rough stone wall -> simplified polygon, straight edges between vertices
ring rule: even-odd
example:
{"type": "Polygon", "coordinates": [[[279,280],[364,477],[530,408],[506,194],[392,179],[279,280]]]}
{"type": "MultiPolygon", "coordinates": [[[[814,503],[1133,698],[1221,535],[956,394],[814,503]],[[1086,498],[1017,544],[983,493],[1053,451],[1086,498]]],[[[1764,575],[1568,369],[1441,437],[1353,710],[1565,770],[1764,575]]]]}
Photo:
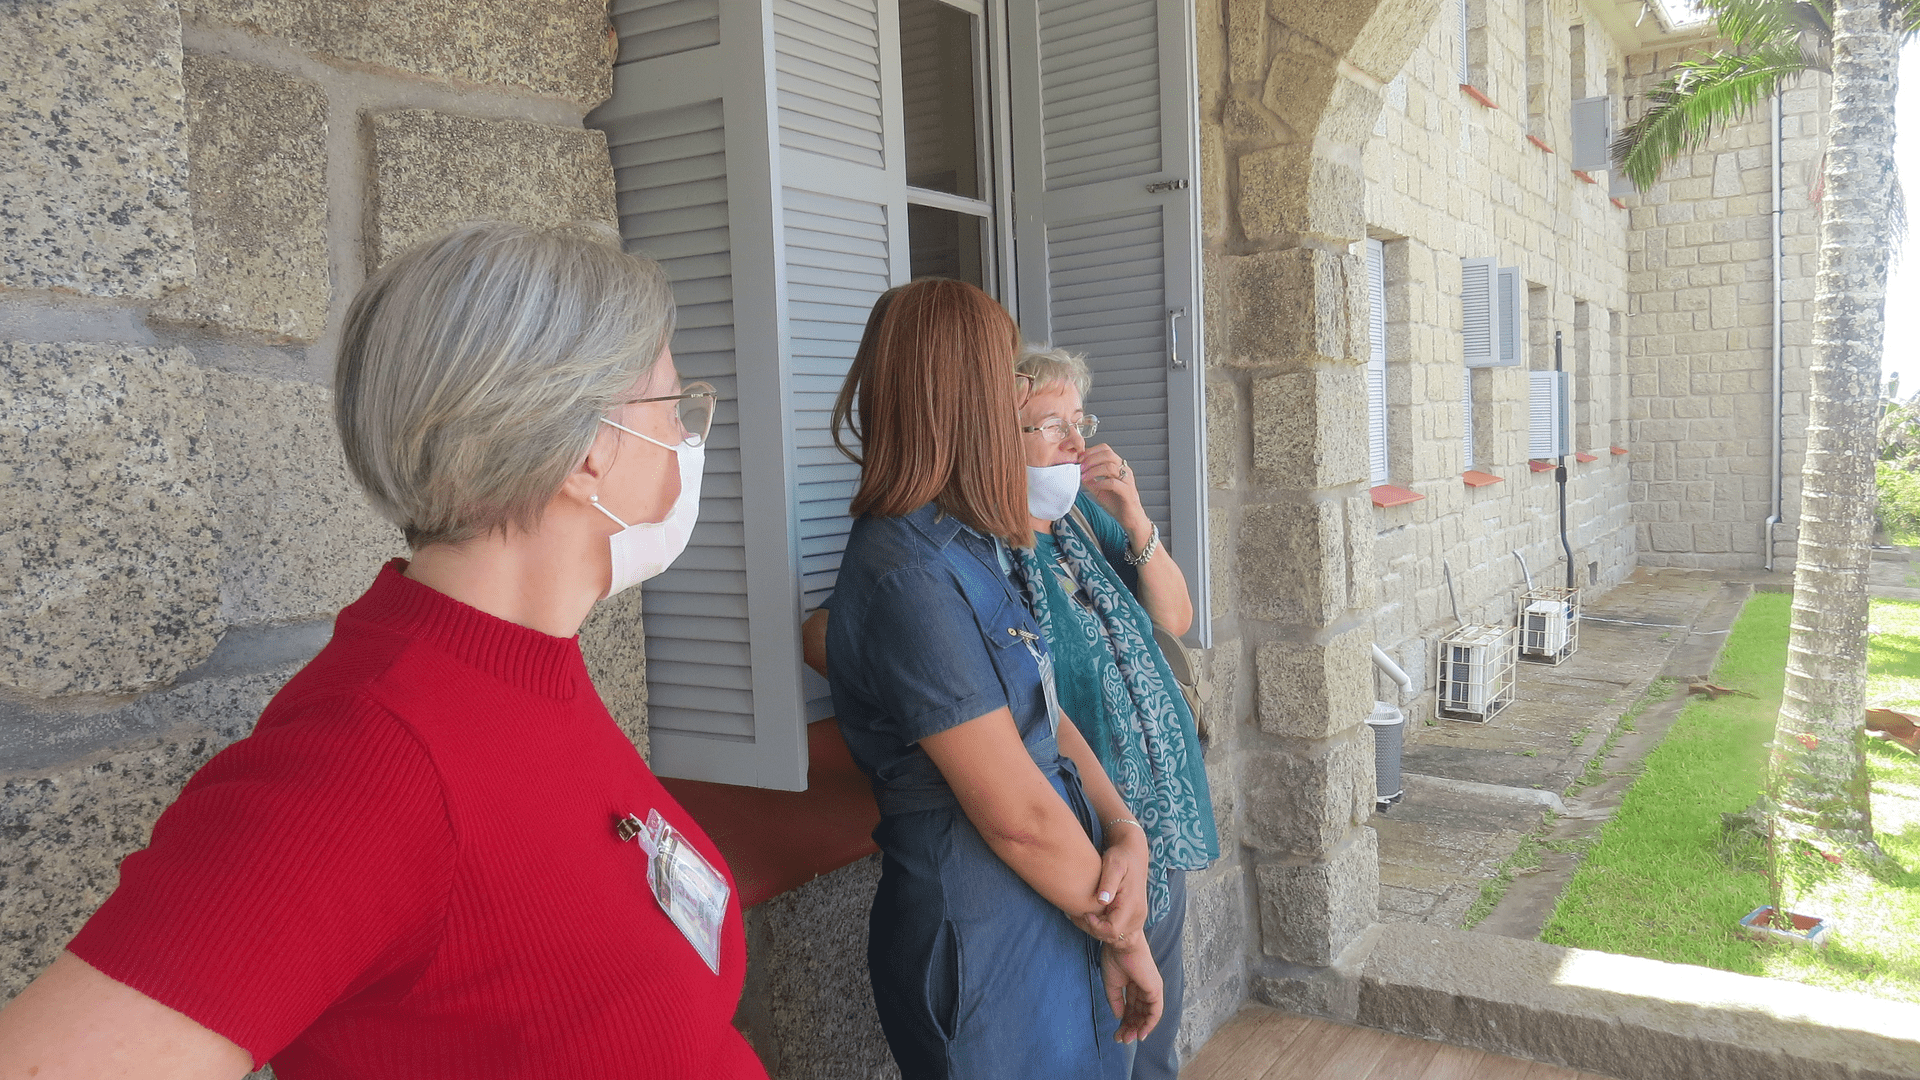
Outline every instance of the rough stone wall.
{"type": "MultiPolygon", "coordinates": [[[[370,269],[408,243],[466,218],[615,221],[612,175],[603,138],[580,121],[611,89],[607,21],[600,0],[343,5],[321,0],[46,0],[0,8],[0,68],[9,108],[0,129],[0,476],[0,787],[0,989],[9,997],[45,966],[116,882],[116,868],[195,768],[249,728],[272,693],[328,639],[333,613],[364,589],[384,559],[405,553],[398,531],[375,517],[348,478],[331,421],[330,373],[345,306],[370,269]]],[[[636,594],[596,613],[585,633],[602,695],[644,748],[645,698],[636,594]]]]}
{"type": "Polygon", "coordinates": [[[1534,0],[1524,5],[1480,5],[1470,43],[1479,45],[1474,77],[1499,108],[1489,108],[1458,88],[1458,18],[1437,18],[1403,68],[1384,87],[1384,102],[1364,151],[1366,228],[1385,243],[1390,480],[1424,499],[1374,510],[1374,556],[1383,595],[1371,621],[1375,639],[1411,676],[1420,693],[1405,697],[1383,676],[1373,682],[1380,695],[1415,713],[1408,734],[1416,739],[1432,706],[1433,658],[1439,635],[1465,622],[1509,624],[1524,580],[1517,551],[1539,585],[1565,584],[1567,563],[1559,537],[1558,492],[1553,473],[1528,468],[1528,370],[1553,367],[1553,333],[1562,334],[1562,367],[1571,373],[1575,400],[1573,447],[1595,460],[1568,459],[1568,541],[1577,585],[1604,588],[1626,578],[1635,562],[1627,502],[1629,459],[1611,451],[1626,412],[1618,377],[1612,315],[1626,312],[1627,211],[1611,203],[1605,186],[1581,179],[1558,151],[1571,145],[1569,106],[1573,98],[1604,93],[1604,83],[1587,75],[1620,66],[1620,50],[1604,32],[1573,34],[1588,15],[1578,0],[1534,0]],[[1520,269],[1529,339],[1521,366],[1474,371],[1473,469],[1500,478],[1481,487],[1464,483],[1461,259],[1478,256],[1520,269]],[[1580,86],[1570,44],[1581,42],[1580,86]]]}
{"type": "Polygon", "coordinates": [[[1363,151],[1389,84],[1445,7],[1437,0],[1390,0],[1332,5],[1294,0],[1200,0],[1197,6],[1207,315],[1209,471],[1215,610],[1209,763],[1225,858],[1196,880],[1184,1041],[1196,1046],[1249,995],[1283,1007],[1326,1013],[1338,984],[1329,971],[1377,915],[1377,840],[1365,823],[1372,809],[1370,622],[1378,598],[1374,510],[1368,497],[1363,359],[1367,340],[1364,266],[1352,246],[1366,235],[1363,151]]]}
{"type": "MultiPolygon", "coordinates": [[[[1632,407],[1631,496],[1641,562],[1652,565],[1710,568],[1757,568],[1765,563],[1764,523],[1771,511],[1772,363],[1771,108],[1765,100],[1746,121],[1721,128],[1695,153],[1679,158],[1648,191],[1621,194],[1632,216],[1629,250],[1628,372],[1632,407]]],[[[1795,555],[1807,418],[1806,394],[1812,357],[1813,297],[1819,234],[1817,195],[1828,95],[1826,78],[1811,74],[1783,94],[1783,334],[1783,525],[1776,530],[1775,565],[1791,565],[1795,555]]],[[[1646,92],[1665,79],[1682,52],[1636,54],[1626,61],[1627,112],[1635,118],[1646,108],[1646,92]]]]}

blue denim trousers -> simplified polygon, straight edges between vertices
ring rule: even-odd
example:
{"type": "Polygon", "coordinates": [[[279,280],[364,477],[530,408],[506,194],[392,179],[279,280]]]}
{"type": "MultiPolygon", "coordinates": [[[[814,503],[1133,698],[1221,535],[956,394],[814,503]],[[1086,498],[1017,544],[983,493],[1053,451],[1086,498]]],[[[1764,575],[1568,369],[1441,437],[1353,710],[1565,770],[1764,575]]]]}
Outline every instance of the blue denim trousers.
{"type": "MultiPolygon", "coordinates": [[[[906,1080],[1126,1080],[1129,1054],[1114,1039],[1118,1023],[1105,999],[1097,943],[1023,881],[991,850],[956,803],[941,807],[886,814],[874,835],[883,853],[883,870],[870,921],[868,960],[877,1009],[891,1050],[906,1080]]],[[[1097,839],[1098,834],[1072,771],[1049,771],[1051,781],[1097,839]]]]}

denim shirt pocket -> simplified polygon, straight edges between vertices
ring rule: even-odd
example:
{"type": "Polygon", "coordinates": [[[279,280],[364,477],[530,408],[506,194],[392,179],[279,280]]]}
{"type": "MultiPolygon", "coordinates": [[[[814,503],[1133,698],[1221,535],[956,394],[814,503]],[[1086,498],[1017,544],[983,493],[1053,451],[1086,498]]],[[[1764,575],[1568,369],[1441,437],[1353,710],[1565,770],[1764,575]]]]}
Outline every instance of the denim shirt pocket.
{"type": "Polygon", "coordinates": [[[1030,724],[1037,718],[1044,722],[1046,709],[1040,669],[1028,647],[1030,643],[1044,650],[1047,644],[1039,636],[1039,628],[1025,607],[1010,597],[1002,597],[999,605],[989,607],[986,612],[977,607],[974,613],[984,639],[993,646],[989,652],[1023,740],[1028,736],[1030,724]]]}

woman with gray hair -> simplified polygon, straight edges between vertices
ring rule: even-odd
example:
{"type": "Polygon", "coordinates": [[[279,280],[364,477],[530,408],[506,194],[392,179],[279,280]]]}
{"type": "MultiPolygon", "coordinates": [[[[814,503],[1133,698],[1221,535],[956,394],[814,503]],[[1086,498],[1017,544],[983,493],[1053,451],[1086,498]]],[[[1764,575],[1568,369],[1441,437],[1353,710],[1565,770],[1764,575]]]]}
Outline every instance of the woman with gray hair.
{"type": "Polygon", "coordinates": [[[1031,385],[1019,410],[1034,546],[1017,550],[1026,567],[1027,599],[1055,657],[1060,708],[1073,721],[1126,802],[1149,844],[1147,941],[1164,982],[1162,1023],[1134,1048],[1132,1080],[1170,1080],[1178,1074],[1176,1042],[1183,996],[1182,947],[1186,904],[1185,873],[1207,867],[1220,853],[1195,718],[1154,635],[1156,625],[1177,636],[1186,632],[1194,616],[1184,576],[1144,508],[1132,467],[1107,443],[1088,445],[1100,422],[1082,407],[1092,379],[1083,357],[1063,350],[1027,346],[1016,361],[1016,373],[1031,385]]]}
{"type": "Polygon", "coordinates": [[[592,689],[575,634],[595,602],[661,571],[683,550],[697,514],[703,449],[716,400],[712,386],[681,384],[667,346],[674,325],[670,288],[657,264],[621,252],[610,229],[475,224],[409,251],[370,278],[348,311],[335,380],[336,419],[350,469],[376,508],[405,533],[413,558],[388,563],[366,594],[339,614],[331,643],[271,701],[254,731],[202,767],[155,826],[150,846],[123,862],[120,885],[57,961],[0,1014],[0,1076],[238,1077],[270,1060],[281,1078],[765,1077],[756,1056],[730,1024],[745,972],[740,903],[716,848],[656,780],[592,689]]]}

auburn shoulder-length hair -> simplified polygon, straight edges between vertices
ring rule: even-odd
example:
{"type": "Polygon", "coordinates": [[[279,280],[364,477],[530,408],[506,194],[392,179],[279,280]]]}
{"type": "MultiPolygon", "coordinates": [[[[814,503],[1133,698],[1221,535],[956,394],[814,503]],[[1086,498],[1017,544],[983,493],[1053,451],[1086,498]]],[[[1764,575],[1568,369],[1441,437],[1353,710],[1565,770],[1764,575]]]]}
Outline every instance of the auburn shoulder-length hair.
{"type": "Polygon", "coordinates": [[[1020,343],[1019,330],[1004,308],[980,289],[960,281],[928,277],[887,292],[877,301],[834,409],[831,426],[836,446],[862,466],[860,485],[850,504],[851,515],[905,515],[930,501],[971,528],[1021,548],[1032,544],[1015,390],[1014,359],[1020,343]],[[861,445],[857,453],[841,442],[842,427],[849,429],[861,445]]]}

